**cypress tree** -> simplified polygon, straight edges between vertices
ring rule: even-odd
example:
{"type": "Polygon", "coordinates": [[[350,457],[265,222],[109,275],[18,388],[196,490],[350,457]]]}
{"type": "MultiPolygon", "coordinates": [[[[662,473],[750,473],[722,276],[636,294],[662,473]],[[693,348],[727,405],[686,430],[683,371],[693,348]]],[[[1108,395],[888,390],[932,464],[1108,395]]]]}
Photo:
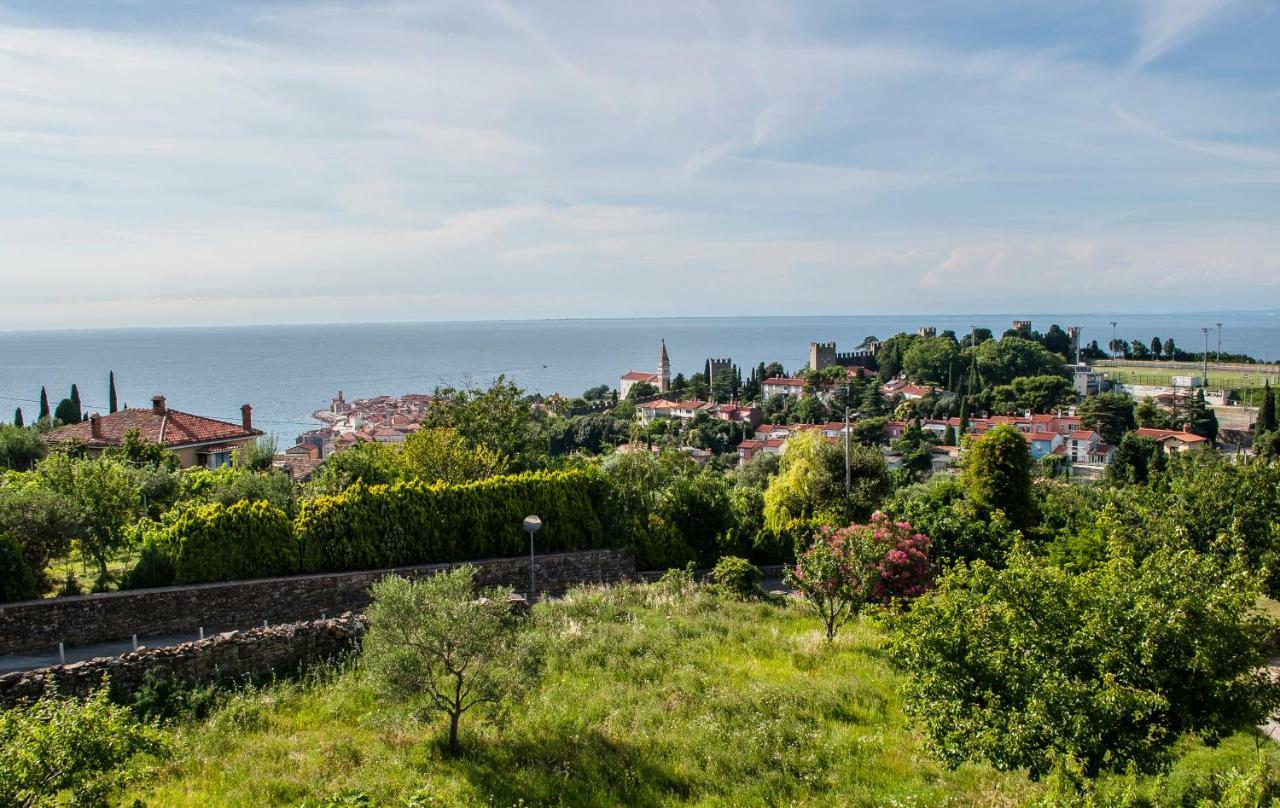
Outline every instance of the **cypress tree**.
{"type": "Polygon", "coordinates": [[[42,386],[40,393],[39,412],[39,418],[41,421],[50,417],[50,408],[46,389],[42,386]]]}
{"type": "Polygon", "coordinates": [[[117,394],[114,376],[114,371],[109,371],[109,413],[114,413],[118,411],[117,400],[117,394]]]}
{"type": "Polygon", "coordinates": [[[83,410],[79,394],[77,385],[72,383],[69,398],[73,403],[77,412],[77,421],[81,420],[80,415],[79,415],[83,410]]]}
{"type": "Polygon", "coordinates": [[[1277,419],[1274,398],[1268,380],[1266,380],[1255,426],[1255,439],[1268,432],[1276,431],[1277,419]]]}
{"type": "Polygon", "coordinates": [[[19,427],[24,426],[24,421],[22,409],[19,407],[15,408],[14,419],[14,424],[19,427]]]}
{"type": "Polygon", "coordinates": [[[968,434],[969,430],[968,396],[963,396],[961,402],[959,416],[959,437],[962,438],[968,434]]]}

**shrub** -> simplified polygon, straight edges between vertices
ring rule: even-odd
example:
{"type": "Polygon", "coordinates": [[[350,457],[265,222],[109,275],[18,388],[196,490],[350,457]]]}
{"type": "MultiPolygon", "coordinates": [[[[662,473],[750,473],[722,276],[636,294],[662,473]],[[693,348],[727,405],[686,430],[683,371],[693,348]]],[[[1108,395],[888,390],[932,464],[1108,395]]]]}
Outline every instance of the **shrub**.
{"type": "Polygon", "coordinates": [[[859,528],[870,533],[885,549],[884,555],[877,565],[879,576],[872,587],[871,600],[882,603],[897,602],[917,597],[929,589],[933,580],[933,566],[930,561],[931,542],[929,537],[913,529],[910,523],[903,521],[893,521],[879,512],[872,516],[871,524],[859,528]]]}
{"type": "Polygon", "coordinates": [[[711,576],[714,583],[731,596],[744,600],[755,598],[760,594],[759,584],[762,578],[762,573],[758,568],[745,559],[733,556],[722,557],[712,571],[711,576]]]}
{"type": "Polygon", "coordinates": [[[0,805],[29,806],[58,804],[58,794],[68,790],[78,805],[106,804],[106,798],[129,778],[124,764],[139,753],[163,754],[168,748],[168,740],[159,730],[135,721],[127,708],[111,704],[104,687],[87,701],[65,700],[46,697],[29,706],[0,711],[0,805]]]}
{"type": "Polygon", "coordinates": [[[120,583],[120,589],[134,589],[167,586],[174,585],[177,574],[173,557],[153,540],[145,540],[141,548],[139,558],[132,569],[127,572],[120,583]]]}
{"type": "MultiPolygon", "coordinates": [[[[243,501],[227,506],[215,504],[193,506],[171,513],[149,540],[160,548],[172,561],[177,584],[243,579],[295,573],[297,569],[297,552],[289,519],[283,511],[263,501],[243,501]]],[[[149,559],[148,563],[160,568],[160,564],[149,559]]]]}
{"type": "Polygon", "coordinates": [[[1262,644],[1271,624],[1255,612],[1257,589],[1249,573],[1193,551],[1163,549],[1139,563],[1122,556],[1076,576],[1030,555],[1014,552],[1006,569],[996,570],[982,562],[955,566],[941,579],[938,590],[895,621],[894,658],[912,676],[904,690],[908,712],[923,730],[931,750],[949,765],[982,758],[1002,769],[1027,767],[1033,776],[1045,775],[1064,755],[1074,758],[1089,777],[1104,769],[1151,771],[1163,766],[1179,736],[1192,731],[1211,745],[1230,732],[1255,726],[1277,707],[1278,687],[1262,671],[1262,644]]]}
{"type": "Polygon", "coordinates": [[[0,603],[30,599],[38,596],[38,578],[30,567],[18,543],[10,536],[0,534],[0,603]]]}
{"type": "Polygon", "coordinates": [[[467,559],[522,555],[528,551],[528,540],[521,527],[523,518],[531,513],[541,516],[544,526],[537,536],[538,552],[578,550],[606,546],[609,541],[602,516],[609,512],[604,481],[591,471],[578,470],[561,472],[535,472],[493,478],[461,485],[431,484],[415,480],[386,485],[367,486],[357,483],[338,495],[318,497],[303,503],[296,525],[302,568],[307,572],[369,569],[467,559]]]}

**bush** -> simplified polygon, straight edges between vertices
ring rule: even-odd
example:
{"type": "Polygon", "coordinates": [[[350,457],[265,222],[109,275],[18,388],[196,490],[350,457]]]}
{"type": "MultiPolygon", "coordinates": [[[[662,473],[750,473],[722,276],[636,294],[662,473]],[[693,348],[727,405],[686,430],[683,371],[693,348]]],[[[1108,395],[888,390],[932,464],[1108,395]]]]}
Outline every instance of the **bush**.
{"type": "Polygon", "coordinates": [[[105,687],[87,701],[63,700],[46,697],[29,706],[0,711],[0,805],[30,806],[59,804],[59,794],[69,790],[76,805],[106,804],[108,796],[128,779],[128,770],[122,767],[139,753],[161,754],[168,749],[167,739],[158,729],[135,722],[128,709],[110,703],[105,687]]]}
{"type": "Polygon", "coordinates": [[[0,603],[30,599],[38,597],[38,578],[30,567],[19,545],[12,537],[0,533],[0,603]]]}
{"type": "Polygon", "coordinates": [[[120,583],[120,589],[133,589],[169,586],[175,584],[177,574],[173,558],[156,542],[148,540],[142,545],[139,558],[134,567],[126,573],[120,583]]]}
{"type": "Polygon", "coordinates": [[[711,573],[711,580],[724,591],[734,597],[744,600],[753,599],[760,594],[759,584],[762,578],[762,573],[758,568],[745,559],[733,556],[725,556],[719,560],[711,573]]]}
{"type": "MultiPolygon", "coordinates": [[[[168,514],[165,523],[147,539],[172,560],[175,581],[180,584],[231,580],[289,574],[297,572],[297,552],[289,519],[283,511],[263,501],[241,501],[226,507],[218,503],[191,507],[168,514]]],[[[146,563],[159,572],[163,565],[151,557],[146,563]]]]}
{"type": "Polygon", "coordinates": [[[606,484],[598,475],[584,470],[560,472],[534,472],[494,478],[460,485],[432,484],[414,480],[387,485],[366,486],[359,483],[334,496],[321,496],[303,503],[296,525],[302,569],[308,572],[368,569],[459,560],[522,555],[528,551],[528,540],[521,527],[524,516],[538,514],[545,525],[537,535],[538,552],[579,550],[607,546],[611,537],[604,531],[609,509],[606,484]]]}

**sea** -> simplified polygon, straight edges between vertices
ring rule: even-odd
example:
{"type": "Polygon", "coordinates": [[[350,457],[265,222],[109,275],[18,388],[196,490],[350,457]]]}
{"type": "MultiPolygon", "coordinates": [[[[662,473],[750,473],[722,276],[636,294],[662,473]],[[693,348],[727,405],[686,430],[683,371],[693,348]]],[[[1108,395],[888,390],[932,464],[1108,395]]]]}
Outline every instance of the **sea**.
{"type": "Polygon", "coordinates": [[[1167,314],[1078,314],[902,315],[795,317],[733,317],[288,325],[0,332],[0,422],[9,422],[14,408],[21,407],[29,423],[37,414],[40,388],[46,387],[52,407],[77,383],[85,410],[107,412],[109,372],[114,370],[120,406],[149,406],[152,395],[163,394],[171,408],[239,422],[241,404],[252,404],[254,423],[288,446],[298,434],[320,425],[311,416],[341,390],[347,399],[428,391],[440,386],[484,385],[502,374],[533,393],[577,395],[596,384],[615,386],[622,372],[656,368],[660,340],[666,341],[674,373],[699,373],[708,357],[729,358],[745,369],[760,362],[779,362],[790,372],[806,365],[809,341],[836,341],[838,350],[851,350],[867,337],[883,338],[927,326],[963,335],[972,326],[989,328],[998,335],[1016,320],[1031,320],[1033,329],[1044,332],[1052,323],[1082,328],[1082,345],[1094,340],[1104,347],[1115,333],[1121,339],[1172,338],[1185,351],[1204,347],[1203,327],[1209,327],[1209,351],[1216,351],[1221,322],[1221,350],[1271,360],[1280,355],[1280,315],[1276,311],[1216,312],[1167,314]]]}

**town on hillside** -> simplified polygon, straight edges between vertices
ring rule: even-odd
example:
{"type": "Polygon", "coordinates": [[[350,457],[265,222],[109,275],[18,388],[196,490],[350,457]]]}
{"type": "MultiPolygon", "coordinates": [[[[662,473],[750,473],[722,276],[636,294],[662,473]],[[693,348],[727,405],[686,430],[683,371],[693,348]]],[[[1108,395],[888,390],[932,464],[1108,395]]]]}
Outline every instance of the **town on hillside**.
{"type": "MultiPolygon", "coordinates": [[[[1053,325],[1042,335],[1021,319],[999,337],[982,328],[960,336],[927,326],[883,340],[869,337],[843,353],[834,341],[810,341],[806,365],[788,370],[774,361],[743,370],[728,357],[707,357],[694,373],[675,372],[665,339],[659,342],[654,370],[623,371],[614,386],[602,385],[576,397],[558,394],[530,399],[536,411],[575,424],[590,423],[597,433],[578,441],[573,428],[550,443],[560,451],[681,451],[700,463],[745,463],[758,454],[781,454],[792,436],[811,431],[836,444],[848,442],[878,447],[889,467],[925,475],[952,468],[964,451],[966,440],[1005,423],[1024,436],[1033,459],[1064,477],[1095,480],[1103,475],[1127,434],[1156,442],[1167,453],[1210,445],[1232,453],[1250,450],[1258,411],[1257,400],[1276,366],[1221,361],[1221,355],[1188,355],[1166,341],[1124,343],[1113,339],[1104,352],[1095,341],[1082,345],[1079,328],[1053,325]]],[[[417,430],[433,399],[428,392],[347,401],[342,391],[313,416],[325,425],[302,434],[275,459],[298,479],[306,479],[324,459],[363,440],[397,445],[417,430]]]]}

